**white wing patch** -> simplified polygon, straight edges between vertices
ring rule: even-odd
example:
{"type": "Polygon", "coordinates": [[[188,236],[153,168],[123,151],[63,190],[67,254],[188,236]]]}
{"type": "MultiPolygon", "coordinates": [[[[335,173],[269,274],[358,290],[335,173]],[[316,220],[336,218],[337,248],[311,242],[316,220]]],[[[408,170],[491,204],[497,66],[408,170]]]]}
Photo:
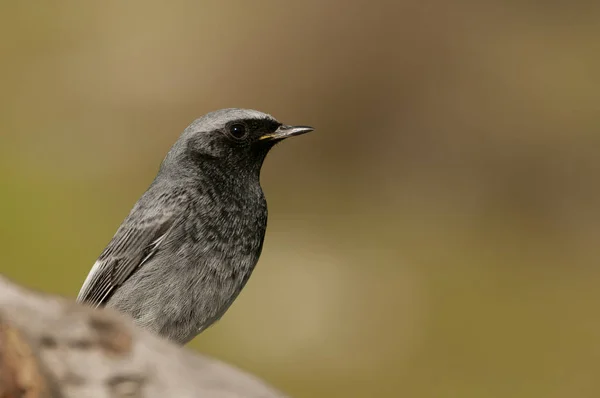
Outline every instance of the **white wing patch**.
{"type": "Polygon", "coordinates": [[[76,301],[79,302],[83,300],[83,296],[88,290],[96,276],[98,275],[103,264],[100,260],[97,260],[88,274],[77,297],[76,301]]]}

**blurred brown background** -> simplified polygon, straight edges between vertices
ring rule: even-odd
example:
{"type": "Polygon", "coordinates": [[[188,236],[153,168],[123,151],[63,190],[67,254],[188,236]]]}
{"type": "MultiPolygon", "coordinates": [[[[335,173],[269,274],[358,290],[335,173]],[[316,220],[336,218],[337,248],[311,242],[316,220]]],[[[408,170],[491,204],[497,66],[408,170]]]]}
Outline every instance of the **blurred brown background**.
{"type": "Polygon", "coordinates": [[[600,234],[600,6],[598,2],[436,1],[310,1],[296,2],[147,2],[3,2],[0,11],[0,212],[1,272],[30,287],[74,297],[95,259],[153,177],[162,158],[183,129],[197,116],[222,107],[248,107],[268,112],[284,122],[314,125],[318,131],[278,146],[264,164],[262,180],[270,206],[269,228],[261,261],[244,292],[221,322],[197,338],[190,346],[248,370],[297,397],[600,397],[600,252],[598,241],[600,234]]]}

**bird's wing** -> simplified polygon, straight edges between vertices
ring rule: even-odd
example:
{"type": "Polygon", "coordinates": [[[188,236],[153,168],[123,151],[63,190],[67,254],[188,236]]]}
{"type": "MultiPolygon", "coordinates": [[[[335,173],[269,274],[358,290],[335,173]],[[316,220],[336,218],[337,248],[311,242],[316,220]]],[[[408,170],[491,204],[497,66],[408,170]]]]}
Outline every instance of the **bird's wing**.
{"type": "Polygon", "coordinates": [[[77,297],[77,301],[98,307],[106,303],[114,289],[124,283],[133,273],[137,269],[150,259],[159,250],[161,245],[179,218],[181,213],[173,206],[166,205],[159,210],[139,208],[133,210],[118,230],[113,238],[95,263],[87,277],[77,297]]]}

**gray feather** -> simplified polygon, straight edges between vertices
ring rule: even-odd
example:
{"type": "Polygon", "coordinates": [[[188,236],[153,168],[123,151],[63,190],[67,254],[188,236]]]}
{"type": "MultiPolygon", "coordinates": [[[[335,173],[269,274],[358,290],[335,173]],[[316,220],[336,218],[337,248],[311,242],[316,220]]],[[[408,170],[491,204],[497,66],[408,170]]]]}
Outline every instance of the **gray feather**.
{"type": "Polygon", "coordinates": [[[98,259],[83,285],[77,298],[77,302],[85,302],[96,307],[105,304],[115,288],[120,286],[140,267],[156,254],[161,244],[170,232],[177,219],[181,217],[184,209],[173,208],[173,201],[168,199],[160,201],[162,206],[154,208],[144,206],[143,202],[138,203],[117,231],[115,235],[98,259]]]}

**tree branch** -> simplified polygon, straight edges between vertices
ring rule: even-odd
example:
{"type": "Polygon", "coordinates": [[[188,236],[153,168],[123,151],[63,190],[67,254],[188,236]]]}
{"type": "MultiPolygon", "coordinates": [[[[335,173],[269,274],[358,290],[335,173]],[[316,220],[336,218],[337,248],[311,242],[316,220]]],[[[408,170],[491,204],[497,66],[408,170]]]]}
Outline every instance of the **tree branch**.
{"type": "Polygon", "coordinates": [[[262,398],[281,398],[285,396],[254,377],[231,366],[186,350],[137,327],[126,317],[108,309],[90,309],[63,298],[36,293],[20,287],[0,275],[0,398],[85,398],[89,397],[172,398],[202,397],[235,398],[241,397],[262,398]]]}

